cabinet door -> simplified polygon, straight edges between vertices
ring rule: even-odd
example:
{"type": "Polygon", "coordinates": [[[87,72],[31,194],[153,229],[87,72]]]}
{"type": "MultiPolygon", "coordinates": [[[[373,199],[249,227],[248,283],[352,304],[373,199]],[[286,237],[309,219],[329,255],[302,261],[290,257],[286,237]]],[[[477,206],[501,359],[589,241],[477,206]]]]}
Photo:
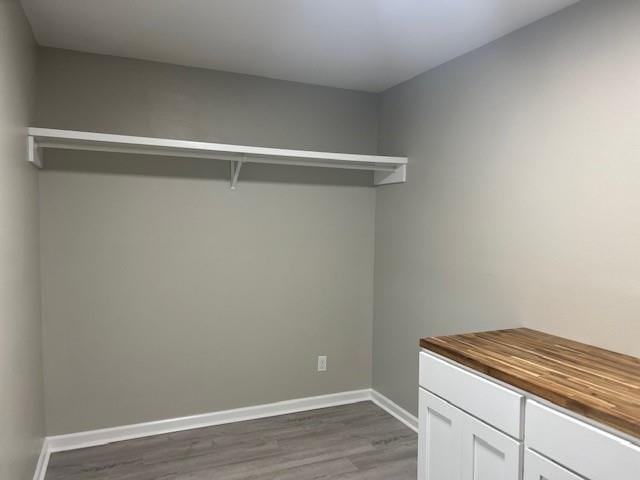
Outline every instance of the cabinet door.
{"type": "Polygon", "coordinates": [[[524,480],[585,480],[578,476],[533,452],[531,450],[527,450],[525,454],[524,467],[524,480]]]}
{"type": "Polygon", "coordinates": [[[464,414],[464,423],[462,439],[462,480],[521,480],[521,470],[522,445],[515,440],[470,416],[464,414]]]}
{"type": "Polygon", "coordinates": [[[460,470],[461,460],[461,437],[463,429],[463,412],[421,388],[419,392],[419,431],[418,480],[459,480],[461,474],[460,470]]]}

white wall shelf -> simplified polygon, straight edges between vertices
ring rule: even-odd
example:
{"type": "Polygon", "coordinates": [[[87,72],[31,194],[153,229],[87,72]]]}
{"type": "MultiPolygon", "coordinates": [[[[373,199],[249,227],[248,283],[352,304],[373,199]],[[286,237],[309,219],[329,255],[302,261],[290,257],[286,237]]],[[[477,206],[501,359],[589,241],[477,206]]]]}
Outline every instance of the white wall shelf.
{"type": "Polygon", "coordinates": [[[333,168],[357,170],[368,170],[374,172],[374,185],[381,185],[406,182],[406,167],[409,160],[405,157],[397,157],[321,152],[235,145],[120,135],[30,127],[28,131],[29,151],[29,161],[40,168],[44,167],[39,149],[50,148],[91,151],[100,151],[177,157],[202,158],[230,162],[231,168],[230,180],[232,190],[236,187],[242,165],[246,163],[258,163],[333,168]]]}

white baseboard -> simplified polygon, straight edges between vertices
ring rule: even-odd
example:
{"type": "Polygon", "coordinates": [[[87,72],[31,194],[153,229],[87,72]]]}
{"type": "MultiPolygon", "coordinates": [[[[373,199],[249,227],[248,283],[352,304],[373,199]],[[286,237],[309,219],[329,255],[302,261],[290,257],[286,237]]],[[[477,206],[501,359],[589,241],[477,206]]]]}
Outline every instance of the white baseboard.
{"type": "Polygon", "coordinates": [[[46,473],[51,453],[49,446],[48,438],[44,438],[41,450],[36,467],[35,474],[34,472],[33,480],[44,480],[46,473]]]}
{"type": "Polygon", "coordinates": [[[375,390],[371,390],[371,400],[378,406],[393,416],[415,432],[418,433],[418,419],[413,415],[395,403],[385,396],[375,390]]]}
{"type": "Polygon", "coordinates": [[[53,452],[78,449],[131,439],[186,430],[287,414],[371,400],[371,394],[369,389],[360,390],[285,401],[262,405],[184,417],[149,422],[48,437],[49,450],[53,452]]]}
{"type": "Polygon", "coordinates": [[[44,480],[49,459],[51,453],[107,444],[114,442],[223,424],[250,420],[367,401],[371,401],[414,431],[418,432],[418,419],[383,395],[372,389],[359,390],[291,400],[262,405],[197,415],[129,425],[48,437],[44,440],[42,450],[33,480],[44,480]]]}

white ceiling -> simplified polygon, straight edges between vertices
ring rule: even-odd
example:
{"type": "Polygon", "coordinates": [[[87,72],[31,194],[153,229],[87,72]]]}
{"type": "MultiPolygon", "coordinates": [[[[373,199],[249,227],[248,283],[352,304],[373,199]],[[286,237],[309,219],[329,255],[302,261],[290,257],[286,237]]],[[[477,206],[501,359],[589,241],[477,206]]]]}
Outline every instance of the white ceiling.
{"type": "Polygon", "coordinates": [[[229,71],[315,84],[378,92],[397,84],[572,4],[578,0],[21,0],[38,42],[47,46],[229,71]]]}

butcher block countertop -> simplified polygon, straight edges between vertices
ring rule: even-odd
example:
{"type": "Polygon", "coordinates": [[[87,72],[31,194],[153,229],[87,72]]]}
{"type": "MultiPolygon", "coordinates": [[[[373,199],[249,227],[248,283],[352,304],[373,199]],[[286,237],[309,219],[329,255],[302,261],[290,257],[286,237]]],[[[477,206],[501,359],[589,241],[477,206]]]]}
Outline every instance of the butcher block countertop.
{"type": "Polygon", "coordinates": [[[640,438],[640,359],[524,328],[439,337],[423,338],[420,342],[421,347],[544,399],[566,409],[623,432],[640,438]]]}

